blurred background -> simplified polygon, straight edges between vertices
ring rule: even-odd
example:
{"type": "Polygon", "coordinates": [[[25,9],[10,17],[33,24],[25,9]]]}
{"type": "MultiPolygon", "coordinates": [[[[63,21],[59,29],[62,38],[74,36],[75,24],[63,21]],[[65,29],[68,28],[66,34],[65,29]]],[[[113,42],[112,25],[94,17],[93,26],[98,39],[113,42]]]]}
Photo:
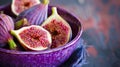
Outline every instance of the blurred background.
{"type": "MultiPolygon", "coordinates": [[[[53,5],[61,7],[65,9],[78,17],[81,21],[84,28],[83,35],[82,33],[82,38],[85,42],[85,45],[87,45],[87,48],[86,48],[89,54],[89,56],[87,58],[87,64],[86,64],[81,67],[120,67],[120,0],[51,0],[50,5],[53,5]]],[[[0,5],[2,5],[6,3],[11,2],[11,0],[0,0],[0,5]]]]}

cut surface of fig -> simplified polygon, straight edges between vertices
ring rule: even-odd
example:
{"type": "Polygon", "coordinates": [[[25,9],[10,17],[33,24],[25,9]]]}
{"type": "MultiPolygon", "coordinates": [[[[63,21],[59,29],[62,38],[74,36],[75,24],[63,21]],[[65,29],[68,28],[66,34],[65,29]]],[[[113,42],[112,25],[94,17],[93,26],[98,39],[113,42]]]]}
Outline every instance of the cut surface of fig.
{"type": "Polygon", "coordinates": [[[51,43],[51,36],[49,32],[40,26],[34,25],[29,26],[23,27],[18,30],[12,30],[11,33],[16,36],[16,37],[24,48],[30,50],[44,50],[50,47],[51,43]]]}
{"type": "Polygon", "coordinates": [[[14,14],[15,13],[17,15],[18,15],[23,11],[31,7],[40,3],[40,1],[38,0],[12,0],[12,3],[11,8],[14,14]]]}
{"type": "Polygon", "coordinates": [[[71,33],[72,33],[70,25],[60,16],[59,15],[57,12],[57,8],[56,7],[52,7],[52,15],[49,17],[48,17],[47,21],[46,19],[44,23],[43,21],[43,24],[41,26],[46,29],[51,33],[52,37],[52,43],[51,48],[54,48],[64,45],[69,41],[71,33]]]}

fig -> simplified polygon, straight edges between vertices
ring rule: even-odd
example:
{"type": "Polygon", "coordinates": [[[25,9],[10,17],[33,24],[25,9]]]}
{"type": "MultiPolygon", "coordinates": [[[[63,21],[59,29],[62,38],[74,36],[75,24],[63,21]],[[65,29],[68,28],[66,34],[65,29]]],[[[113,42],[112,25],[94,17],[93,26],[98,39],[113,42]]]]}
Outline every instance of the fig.
{"type": "Polygon", "coordinates": [[[38,0],[12,0],[11,9],[15,15],[18,15],[23,11],[35,5],[40,4],[40,1],[38,0]]]}
{"type": "Polygon", "coordinates": [[[57,8],[56,7],[52,7],[52,15],[48,17],[48,19],[44,21],[42,25],[41,26],[50,32],[52,36],[52,43],[51,48],[55,48],[66,44],[70,39],[70,38],[72,31],[70,26],[67,21],[62,18],[57,12],[57,8]]]}
{"type": "Polygon", "coordinates": [[[42,22],[47,19],[48,8],[49,0],[43,0],[42,3],[39,4],[34,6],[29,9],[26,10],[21,13],[20,14],[17,18],[16,22],[17,21],[18,21],[23,18],[26,18],[28,21],[30,25],[41,25],[42,22]]]}
{"type": "Polygon", "coordinates": [[[21,47],[22,45],[24,49],[25,48],[27,50],[36,50],[34,51],[40,50],[44,50],[50,47],[50,46],[52,42],[51,35],[47,30],[40,26],[36,25],[32,25],[24,27],[23,27],[17,30],[11,30],[11,34],[15,36],[19,41],[21,45],[21,47]]]}
{"type": "MultiPolygon", "coordinates": [[[[15,49],[16,47],[16,45],[11,34],[10,35],[10,30],[13,30],[14,28],[14,23],[11,17],[5,14],[0,14],[0,43],[7,43],[9,44],[10,49],[15,49]]],[[[0,44],[0,45],[1,45],[2,44],[0,44]]]]}

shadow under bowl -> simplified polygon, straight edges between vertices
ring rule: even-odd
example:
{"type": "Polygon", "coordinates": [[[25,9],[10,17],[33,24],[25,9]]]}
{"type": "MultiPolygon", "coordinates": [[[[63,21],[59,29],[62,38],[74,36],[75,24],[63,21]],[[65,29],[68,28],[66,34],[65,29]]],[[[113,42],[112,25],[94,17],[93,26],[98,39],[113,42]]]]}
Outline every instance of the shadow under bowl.
{"type": "MultiPolygon", "coordinates": [[[[82,33],[82,29],[81,22],[73,15],[67,11],[58,7],[57,6],[58,12],[60,15],[61,16],[70,24],[72,31],[72,37],[71,41],[66,44],[63,46],[56,48],[43,51],[20,51],[12,50],[1,48],[0,49],[0,66],[5,67],[9,67],[7,66],[12,67],[41,67],[39,66],[44,67],[54,67],[58,66],[66,61],[71,55],[75,49],[78,44],[78,42],[82,33]]],[[[7,5],[7,6],[2,7],[4,8],[0,7],[1,8],[0,10],[5,9],[9,10],[10,8],[9,9],[7,8],[11,5],[7,5]]],[[[49,8],[48,10],[49,14],[48,12],[49,16],[51,13],[51,6],[47,7],[49,8]]],[[[10,13],[9,11],[5,12],[9,14],[10,13]]]]}

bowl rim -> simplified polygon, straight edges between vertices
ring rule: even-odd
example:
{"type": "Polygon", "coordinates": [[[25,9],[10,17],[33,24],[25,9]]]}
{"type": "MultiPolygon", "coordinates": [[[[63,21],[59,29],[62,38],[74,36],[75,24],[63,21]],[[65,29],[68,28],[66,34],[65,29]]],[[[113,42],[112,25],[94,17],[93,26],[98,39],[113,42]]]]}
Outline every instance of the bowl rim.
{"type": "MultiPolygon", "coordinates": [[[[70,13],[70,12],[62,8],[57,6],[57,9],[61,10],[62,11],[66,12],[67,14],[75,18],[75,20],[77,20],[79,23],[80,25],[78,31],[75,37],[75,38],[72,39],[72,40],[63,46],[52,49],[42,50],[42,51],[17,51],[17,50],[9,50],[9,49],[0,48],[0,52],[4,52],[4,53],[10,53],[10,54],[44,54],[44,53],[51,53],[52,52],[58,51],[66,48],[74,44],[76,41],[78,41],[80,38],[82,34],[83,31],[83,27],[82,24],[79,18],[75,16],[74,14],[70,13]]],[[[10,6],[7,4],[7,5],[5,5],[7,7],[7,6],[10,6]]],[[[50,6],[51,7],[51,5],[50,6]]],[[[3,6],[4,6],[4,5],[3,6]]],[[[4,8],[5,8],[5,7],[4,8]]]]}

